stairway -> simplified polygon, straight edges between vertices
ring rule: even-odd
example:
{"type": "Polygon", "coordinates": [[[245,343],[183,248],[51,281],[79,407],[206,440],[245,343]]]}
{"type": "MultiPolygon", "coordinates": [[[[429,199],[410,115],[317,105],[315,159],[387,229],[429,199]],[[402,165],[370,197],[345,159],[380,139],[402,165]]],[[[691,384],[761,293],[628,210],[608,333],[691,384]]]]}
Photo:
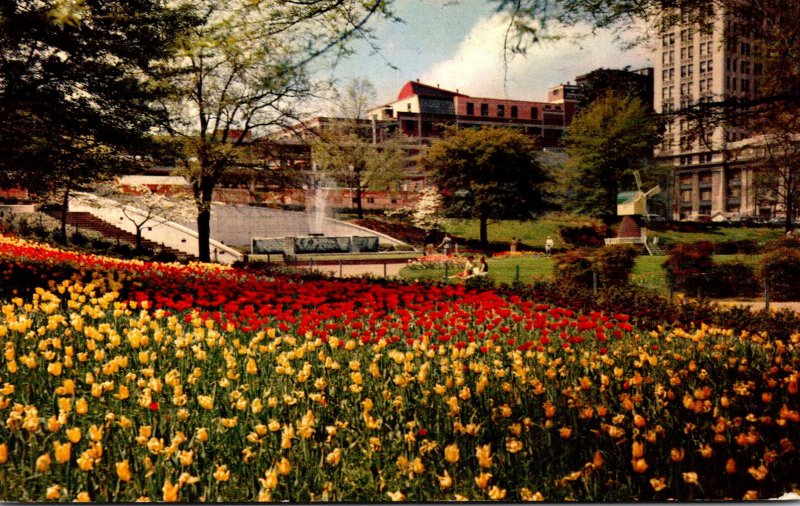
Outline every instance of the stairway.
{"type": "MultiPolygon", "coordinates": [[[[119,242],[125,242],[135,247],[136,241],[136,235],[106,222],[98,218],[87,212],[67,212],[67,225],[73,227],[78,230],[82,229],[95,231],[103,235],[106,239],[119,242]]],[[[185,260],[193,258],[191,255],[173,248],[167,247],[149,240],[142,238],[141,243],[142,248],[155,252],[161,252],[161,251],[175,255],[180,260],[185,260]]],[[[46,211],[46,214],[60,221],[61,219],[61,211],[46,211]]]]}
{"type": "Polygon", "coordinates": [[[645,243],[645,246],[648,252],[652,256],[665,256],[665,252],[662,250],[658,244],[658,237],[648,237],[645,243]]]}

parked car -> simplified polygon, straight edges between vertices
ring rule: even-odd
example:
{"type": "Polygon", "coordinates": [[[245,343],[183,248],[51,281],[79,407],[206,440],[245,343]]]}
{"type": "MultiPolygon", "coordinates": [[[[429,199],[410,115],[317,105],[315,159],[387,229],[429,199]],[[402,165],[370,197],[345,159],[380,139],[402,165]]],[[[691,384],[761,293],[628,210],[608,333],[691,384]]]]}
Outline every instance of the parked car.
{"type": "Polygon", "coordinates": [[[657,222],[662,222],[666,221],[664,217],[660,215],[656,214],[646,214],[648,215],[644,215],[644,220],[646,223],[657,222]]]}

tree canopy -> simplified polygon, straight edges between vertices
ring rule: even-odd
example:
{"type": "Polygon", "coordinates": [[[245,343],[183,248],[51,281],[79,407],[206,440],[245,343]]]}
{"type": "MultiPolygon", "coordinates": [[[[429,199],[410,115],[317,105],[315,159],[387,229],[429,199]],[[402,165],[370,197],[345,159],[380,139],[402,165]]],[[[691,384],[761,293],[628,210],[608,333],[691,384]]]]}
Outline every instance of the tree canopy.
{"type": "Polygon", "coordinates": [[[568,180],[565,185],[572,189],[572,206],[575,211],[600,218],[608,225],[616,221],[616,198],[622,187],[623,177],[633,185],[632,171],[645,168],[653,156],[653,148],[657,138],[654,118],[638,98],[626,96],[621,97],[609,94],[597,100],[575,117],[567,131],[566,148],[569,159],[566,165],[568,180]]]}
{"type": "Polygon", "coordinates": [[[87,0],[80,2],[66,2],[62,0],[15,0],[0,3],[0,170],[7,180],[20,183],[35,191],[64,190],[65,202],[69,190],[95,179],[104,173],[122,170],[152,146],[149,133],[164,117],[157,101],[169,90],[167,77],[159,63],[173,54],[176,38],[195,21],[188,9],[168,7],[162,0],[87,0]]]}
{"type": "Polygon", "coordinates": [[[480,240],[482,245],[488,245],[487,224],[489,219],[528,219],[545,209],[546,203],[545,184],[549,179],[537,160],[536,145],[532,139],[515,130],[503,128],[459,129],[452,127],[445,132],[445,137],[434,141],[423,160],[424,166],[432,172],[434,181],[443,194],[445,210],[450,215],[478,218],[480,222],[480,240]]]}
{"type": "Polygon", "coordinates": [[[297,106],[313,95],[315,88],[306,71],[309,63],[331,51],[346,51],[346,42],[357,37],[370,37],[368,22],[374,17],[393,17],[385,0],[318,0],[311,2],[278,2],[263,0],[238,0],[226,2],[204,0],[196,3],[204,15],[204,23],[183,40],[180,54],[173,62],[173,67],[185,76],[177,82],[180,91],[169,105],[172,113],[168,131],[185,142],[183,172],[192,184],[198,211],[199,258],[209,261],[210,215],[212,192],[227,169],[249,165],[242,162],[241,147],[247,145],[254,136],[275,128],[286,127],[298,117],[297,106]]]}

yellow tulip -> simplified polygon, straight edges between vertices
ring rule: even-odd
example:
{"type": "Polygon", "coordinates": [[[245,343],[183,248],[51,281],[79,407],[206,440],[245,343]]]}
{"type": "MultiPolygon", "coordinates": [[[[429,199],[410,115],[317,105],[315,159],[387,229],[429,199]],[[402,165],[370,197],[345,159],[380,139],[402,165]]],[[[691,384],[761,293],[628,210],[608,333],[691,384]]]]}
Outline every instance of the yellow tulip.
{"type": "Polygon", "coordinates": [[[446,447],[444,451],[445,455],[445,460],[450,463],[454,464],[458,462],[460,457],[459,447],[455,444],[451,444],[446,447]]]}
{"type": "Polygon", "coordinates": [[[205,442],[208,440],[209,436],[208,430],[205,428],[199,428],[196,432],[196,436],[197,440],[201,442],[205,442]]]}
{"type": "Polygon", "coordinates": [[[685,455],[685,451],[683,448],[679,449],[673,448],[670,453],[670,457],[673,462],[679,462],[683,460],[685,455]]]}
{"type": "Polygon", "coordinates": [[[651,478],[650,481],[651,486],[655,492],[658,492],[662,490],[667,486],[664,478],[651,478]]]}
{"type": "Polygon", "coordinates": [[[119,462],[115,463],[116,471],[118,477],[121,481],[126,482],[131,480],[132,476],[128,460],[126,460],[119,462]]]}
{"type": "Polygon", "coordinates": [[[52,500],[53,500],[57,499],[61,497],[61,486],[57,484],[47,488],[46,494],[46,498],[52,500]]]}
{"type": "Polygon", "coordinates": [[[76,401],[76,413],[80,415],[86,414],[88,411],[88,403],[85,398],[81,398],[76,401]]]}
{"type": "Polygon", "coordinates": [[[691,484],[698,485],[698,476],[696,472],[683,472],[682,475],[683,479],[686,483],[691,484]]]}
{"type": "Polygon", "coordinates": [[[54,448],[55,458],[58,463],[62,464],[67,462],[70,460],[71,452],[71,448],[72,444],[68,442],[63,444],[58,441],[54,441],[54,448]]]}
{"type": "Polygon", "coordinates": [[[645,460],[646,459],[640,458],[642,459],[634,459],[632,462],[633,471],[640,474],[643,473],[647,470],[648,466],[648,465],[645,460]]]}
{"type": "Polygon", "coordinates": [[[88,431],[91,440],[96,442],[101,440],[103,436],[103,426],[99,427],[95,425],[91,425],[88,431]]]}
{"type": "Polygon", "coordinates": [[[387,492],[387,494],[393,502],[400,502],[405,501],[406,497],[401,491],[397,491],[393,492],[387,492]]]}
{"type": "Polygon", "coordinates": [[[485,472],[481,472],[475,479],[475,483],[477,484],[479,488],[484,489],[488,487],[489,481],[493,475],[490,473],[485,472]]]}
{"type": "Polygon", "coordinates": [[[76,427],[71,428],[66,430],[66,435],[69,441],[73,443],[78,443],[81,439],[81,433],[80,428],[76,427]]]}
{"type": "Polygon", "coordinates": [[[326,455],[325,461],[330,465],[334,466],[338,465],[341,460],[342,453],[340,448],[336,448],[331,452],[326,455]]]}
{"type": "Polygon", "coordinates": [[[180,488],[180,484],[173,485],[168,478],[164,483],[162,489],[162,500],[165,502],[178,502],[178,492],[180,488]]]}
{"type": "Polygon", "coordinates": [[[534,502],[540,502],[544,501],[544,496],[538,491],[534,493],[528,488],[521,488],[520,491],[520,497],[523,501],[534,502]]]}
{"type": "Polygon", "coordinates": [[[197,397],[198,403],[201,407],[207,410],[211,410],[214,406],[213,398],[210,396],[198,395],[197,397]]]}
{"type": "Polygon", "coordinates": [[[476,456],[478,460],[480,467],[485,468],[491,467],[492,465],[491,444],[487,444],[482,446],[478,446],[476,449],[476,456]]]}
{"type": "Polygon", "coordinates": [[[230,471],[228,470],[226,465],[219,465],[216,469],[213,475],[217,481],[228,481],[230,477],[230,471]]]}
{"type": "Polygon", "coordinates": [[[489,497],[493,500],[499,501],[506,497],[506,489],[502,489],[495,485],[490,488],[489,493],[489,497]]]}
{"type": "Polygon", "coordinates": [[[437,475],[438,481],[439,479],[439,484],[440,488],[444,489],[448,489],[452,487],[453,483],[452,478],[445,469],[444,475],[437,475]]]}
{"type": "Polygon", "coordinates": [[[0,464],[5,464],[8,460],[8,448],[7,444],[3,443],[1,444],[0,445],[0,464]]]}
{"type": "Polygon", "coordinates": [[[643,457],[643,452],[644,446],[641,442],[634,441],[632,444],[632,456],[634,459],[638,459],[643,457]]]}
{"type": "Polygon", "coordinates": [[[276,465],[277,472],[281,475],[288,475],[291,471],[291,463],[284,456],[276,465]]]}
{"type": "Polygon", "coordinates": [[[85,450],[77,460],[78,465],[80,469],[87,472],[92,470],[94,466],[94,461],[88,454],[85,450]]]}
{"type": "Polygon", "coordinates": [[[88,492],[84,491],[78,494],[75,500],[75,502],[91,502],[91,498],[88,492]]]}
{"type": "Polygon", "coordinates": [[[179,455],[179,461],[182,466],[189,466],[192,464],[193,460],[193,451],[181,451],[179,455]]]}
{"type": "Polygon", "coordinates": [[[48,472],[50,468],[51,462],[51,457],[48,453],[38,457],[36,463],[36,470],[41,473],[48,472]]]}

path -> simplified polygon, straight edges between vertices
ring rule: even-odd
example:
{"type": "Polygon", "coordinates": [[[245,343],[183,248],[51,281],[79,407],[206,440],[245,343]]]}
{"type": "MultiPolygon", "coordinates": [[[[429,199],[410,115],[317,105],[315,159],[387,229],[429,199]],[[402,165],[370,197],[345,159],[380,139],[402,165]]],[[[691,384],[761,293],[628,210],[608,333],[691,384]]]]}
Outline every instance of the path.
{"type": "MultiPolygon", "coordinates": [[[[717,304],[728,307],[735,306],[749,306],[752,310],[757,311],[762,310],[765,304],[763,298],[761,299],[720,299],[711,301],[717,304]]],[[[800,312],[800,302],[770,302],[770,310],[777,311],[784,309],[788,309],[795,312],[800,312]]]]}

